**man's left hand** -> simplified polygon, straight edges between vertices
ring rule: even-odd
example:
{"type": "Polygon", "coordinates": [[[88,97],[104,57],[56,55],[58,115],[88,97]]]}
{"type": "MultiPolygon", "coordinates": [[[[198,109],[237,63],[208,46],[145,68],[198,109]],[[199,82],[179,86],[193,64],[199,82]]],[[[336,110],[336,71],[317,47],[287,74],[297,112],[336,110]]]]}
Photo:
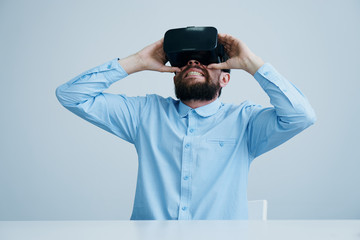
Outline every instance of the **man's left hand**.
{"type": "Polygon", "coordinates": [[[216,64],[212,64],[208,65],[208,68],[217,69],[242,69],[246,71],[252,75],[254,75],[259,68],[264,64],[264,61],[250,50],[245,43],[238,39],[227,34],[218,34],[218,39],[220,43],[224,45],[225,50],[229,56],[229,59],[225,62],[216,64]]]}

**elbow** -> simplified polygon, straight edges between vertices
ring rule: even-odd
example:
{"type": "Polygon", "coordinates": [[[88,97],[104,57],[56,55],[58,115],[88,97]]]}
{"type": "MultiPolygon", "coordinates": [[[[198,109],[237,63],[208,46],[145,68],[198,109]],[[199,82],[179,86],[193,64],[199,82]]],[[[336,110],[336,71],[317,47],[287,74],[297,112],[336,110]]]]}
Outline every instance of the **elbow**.
{"type": "Polygon", "coordinates": [[[307,110],[309,111],[304,112],[300,117],[299,115],[299,120],[297,121],[296,122],[299,128],[304,129],[308,128],[309,127],[315,123],[317,119],[316,115],[313,109],[311,108],[307,110]]]}
{"type": "Polygon", "coordinates": [[[281,125],[284,129],[294,129],[303,130],[309,127],[315,123],[317,119],[316,115],[313,109],[309,108],[307,111],[303,111],[300,113],[295,114],[286,116],[287,117],[280,117],[279,121],[281,125]]]}
{"type": "Polygon", "coordinates": [[[305,119],[304,122],[306,123],[307,127],[311,126],[312,125],[316,122],[317,118],[315,112],[313,108],[310,108],[306,113],[304,119],[305,119]]]}
{"type": "Polygon", "coordinates": [[[63,85],[62,85],[58,87],[57,87],[55,91],[55,94],[59,102],[63,105],[64,105],[64,96],[62,88],[63,88],[63,85]]]}
{"type": "Polygon", "coordinates": [[[61,105],[63,105],[65,107],[73,104],[69,95],[66,90],[66,84],[63,84],[56,88],[55,93],[56,96],[61,105]]]}

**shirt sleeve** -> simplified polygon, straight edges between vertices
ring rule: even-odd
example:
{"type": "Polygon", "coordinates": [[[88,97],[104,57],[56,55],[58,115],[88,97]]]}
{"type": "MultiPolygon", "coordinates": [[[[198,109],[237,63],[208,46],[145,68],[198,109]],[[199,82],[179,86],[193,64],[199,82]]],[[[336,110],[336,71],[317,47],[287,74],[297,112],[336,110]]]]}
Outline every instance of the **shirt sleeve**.
{"type": "Polygon", "coordinates": [[[137,132],[137,128],[142,110],[145,106],[147,101],[147,97],[127,97],[127,95],[103,93],[113,83],[128,76],[126,72],[120,65],[116,59],[113,60],[99,66],[91,69],[79,75],[56,89],[56,95],[60,103],[66,108],[75,114],[101,128],[129,142],[134,143],[137,132]]]}
{"type": "Polygon", "coordinates": [[[255,78],[270,98],[270,103],[274,106],[270,108],[263,108],[258,105],[253,105],[253,111],[250,118],[248,127],[249,145],[249,151],[253,158],[254,158],[272,149],[286,141],[305,129],[314,123],[316,119],[314,111],[307,99],[299,89],[277,72],[273,66],[266,62],[254,75],[255,78]]]}

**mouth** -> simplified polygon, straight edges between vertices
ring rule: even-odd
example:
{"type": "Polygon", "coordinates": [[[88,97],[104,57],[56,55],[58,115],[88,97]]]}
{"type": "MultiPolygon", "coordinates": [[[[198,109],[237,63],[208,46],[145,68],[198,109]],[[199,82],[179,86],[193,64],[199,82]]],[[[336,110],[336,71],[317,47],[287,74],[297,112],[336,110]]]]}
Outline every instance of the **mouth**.
{"type": "Polygon", "coordinates": [[[204,74],[200,71],[202,70],[194,69],[190,69],[189,72],[186,73],[185,78],[188,77],[204,77],[204,74]]]}
{"type": "Polygon", "coordinates": [[[192,71],[188,73],[187,72],[186,77],[193,76],[205,76],[203,74],[198,72],[192,71]]]}

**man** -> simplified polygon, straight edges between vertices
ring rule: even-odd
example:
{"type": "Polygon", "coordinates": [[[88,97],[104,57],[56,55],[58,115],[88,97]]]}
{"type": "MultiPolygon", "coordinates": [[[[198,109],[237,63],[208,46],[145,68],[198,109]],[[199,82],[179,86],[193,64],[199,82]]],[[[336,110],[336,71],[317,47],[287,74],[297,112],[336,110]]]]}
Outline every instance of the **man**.
{"type": "Polygon", "coordinates": [[[87,71],[57,88],[56,94],[62,105],[77,115],[135,145],[137,150],[139,163],[137,185],[133,211],[131,219],[135,220],[156,219],[160,220],[209,219],[247,219],[247,181],[249,166],[253,159],[279,145],[314,123],[315,115],[307,100],[299,90],[282,76],[270,65],[257,56],[241,41],[229,35],[219,33],[218,40],[224,47],[230,58],[225,62],[206,66],[194,59],[190,59],[182,68],[166,66],[166,59],[163,48],[163,39],[150,45],[135,54],[123,59],[116,59],[87,71]],[[175,72],[174,82],[177,100],[156,95],[148,95],[144,97],[129,97],[122,95],[103,93],[111,84],[131,74],[145,70],[150,70],[162,72],[175,72]],[[243,69],[253,76],[270,98],[273,108],[264,108],[246,101],[240,105],[224,104],[218,99],[221,89],[227,85],[230,79],[230,74],[220,69],[243,69]]]}

